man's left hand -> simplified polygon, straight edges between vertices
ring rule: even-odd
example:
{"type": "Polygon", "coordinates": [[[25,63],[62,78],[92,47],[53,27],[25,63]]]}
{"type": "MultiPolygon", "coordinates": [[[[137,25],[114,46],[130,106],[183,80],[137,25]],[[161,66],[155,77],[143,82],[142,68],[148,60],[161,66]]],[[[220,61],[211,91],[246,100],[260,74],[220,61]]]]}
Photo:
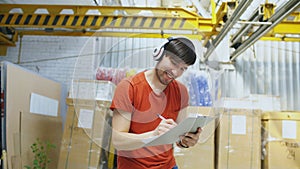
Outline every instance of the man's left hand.
{"type": "Polygon", "coordinates": [[[194,146],[198,142],[200,134],[201,134],[202,130],[201,128],[198,128],[196,132],[194,133],[190,132],[185,134],[186,135],[180,136],[180,140],[178,144],[176,145],[180,145],[178,146],[186,148],[194,146]]]}

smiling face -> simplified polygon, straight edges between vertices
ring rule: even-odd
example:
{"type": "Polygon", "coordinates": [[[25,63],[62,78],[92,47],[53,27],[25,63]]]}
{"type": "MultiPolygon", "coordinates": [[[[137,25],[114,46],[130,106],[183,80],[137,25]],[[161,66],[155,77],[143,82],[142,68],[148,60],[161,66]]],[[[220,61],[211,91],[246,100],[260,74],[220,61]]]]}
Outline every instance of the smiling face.
{"type": "Polygon", "coordinates": [[[160,62],[157,63],[156,68],[156,75],[158,79],[163,85],[167,85],[175,79],[181,76],[186,69],[187,71],[188,65],[178,58],[170,56],[171,55],[165,55],[160,62]]]}

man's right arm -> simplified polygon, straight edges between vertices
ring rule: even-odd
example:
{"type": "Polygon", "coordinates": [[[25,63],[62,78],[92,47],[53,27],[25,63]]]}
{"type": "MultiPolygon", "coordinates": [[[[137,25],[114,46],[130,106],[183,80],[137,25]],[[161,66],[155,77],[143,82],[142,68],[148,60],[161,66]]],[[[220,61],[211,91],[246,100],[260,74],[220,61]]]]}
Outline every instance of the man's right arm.
{"type": "Polygon", "coordinates": [[[115,109],[113,114],[112,125],[112,131],[113,129],[112,136],[112,140],[114,145],[117,150],[131,150],[141,148],[143,145],[142,139],[148,138],[154,136],[155,131],[151,131],[146,133],[140,134],[129,133],[129,131],[131,120],[131,113],[122,111],[117,111],[119,110],[115,109]]]}
{"type": "Polygon", "coordinates": [[[130,126],[131,120],[131,113],[123,111],[119,111],[116,109],[114,109],[113,117],[112,122],[112,139],[114,146],[117,150],[132,150],[137,149],[143,147],[144,144],[142,140],[148,138],[161,134],[176,126],[176,123],[171,119],[162,120],[160,124],[156,127],[156,129],[151,131],[140,134],[129,133],[130,126]]]}

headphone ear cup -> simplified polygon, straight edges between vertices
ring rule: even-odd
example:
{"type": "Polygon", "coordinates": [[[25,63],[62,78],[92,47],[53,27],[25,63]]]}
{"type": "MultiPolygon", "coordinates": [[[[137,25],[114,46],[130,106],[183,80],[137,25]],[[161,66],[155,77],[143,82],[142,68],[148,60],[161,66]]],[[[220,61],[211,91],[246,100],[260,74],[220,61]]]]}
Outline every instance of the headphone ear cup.
{"type": "Polygon", "coordinates": [[[160,46],[162,47],[158,47],[154,49],[153,54],[153,58],[155,61],[159,61],[162,57],[164,52],[164,45],[160,46]]]}
{"type": "Polygon", "coordinates": [[[155,48],[153,52],[153,59],[156,61],[162,60],[161,59],[164,53],[164,46],[169,42],[168,38],[165,42],[163,42],[160,46],[155,48]]]}

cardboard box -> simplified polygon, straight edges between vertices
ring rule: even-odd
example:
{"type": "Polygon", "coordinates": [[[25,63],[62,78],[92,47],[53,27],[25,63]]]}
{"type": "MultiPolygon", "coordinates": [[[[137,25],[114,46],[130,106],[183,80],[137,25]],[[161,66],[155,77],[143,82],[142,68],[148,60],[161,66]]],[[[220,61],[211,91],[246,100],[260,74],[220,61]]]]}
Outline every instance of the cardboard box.
{"type": "Polygon", "coordinates": [[[107,150],[110,139],[110,133],[104,133],[110,130],[110,126],[106,121],[111,117],[112,113],[110,109],[109,110],[110,102],[108,101],[88,100],[84,100],[69,98],[67,98],[68,109],[67,114],[60,153],[60,158],[59,162],[58,169],[74,169],[93,168],[97,168],[101,161],[101,152],[107,150]]]}
{"type": "Polygon", "coordinates": [[[9,169],[17,169],[24,168],[24,165],[28,165],[32,164],[32,151],[30,147],[32,144],[38,138],[44,141],[49,141],[58,147],[52,152],[49,155],[52,161],[49,168],[56,168],[59,154],[60,143],[62,135],[62,129],[61,110],[63,106],[61,103],[63,88],[62,84],[42,76],[34,72],[8,62],[1,62],[1,75],[3,84],[5,109],[4,115],[2,121],[3,132],[2,134],[4,147],[2,147],[7,153],[7,164],[9,169]],[[33,101],[33,95],[37,94],[42,97],[39,104],[33,101]],[[53,116],[47,115],[49,109],[53,109],[50,114],[53,116]],[[48,110],[45,105],[51,105],[48,110]],[[58,103],[53,106],[53,101],[58,103]]]}
{"type": "Polygon", "coordinates": [[[74,98],[90,100],[96,100],[111,101],[114,94],[115,88],[116,87],[112,82],[108,81],[96,80],[77,79],[75,79],[77,80],[73,80],[70,91],[69,92],[69,98],[74,98]]]}
{"type": "Polygon", "coordinates": [[[35,114],[31,113],[22,113],[21,120],[21,127],[22,125],[21,134],[21,143],[22,161],[22,166],[26,165],[33,166],[34,153],[32,152],[31,145],[35,142],[37,138],[43,142],[47,141],[56,147],[50,150],[47,155],[51,161],[48,166],[50,168],[57,168],[59,152],[60,150],[62,134],[62,122],[61,118],[35,114]]]}
{"type": "Polygon", "coordinates": [[[276,96],[266,95],[253,95],[253,94],[243,98],[223,98],[222,101],[223,106],[227,108],[234,108],[239,109],[237,108],[246,109],[255,109],[265,111],[280,111],[281,109],[281,103],[280,97],[276,96]]]}
{"type": "Polygon", "coordinates": [[[261,168],[261,110],[243,109],[239,109],[225,108],[221,118],[218,125],[216,136],[216,161],[217,169],[243,169],[241,168],[257,169],[261,168]]]}
{"type": "Polygon", "coordinates": [[[262,117],[263,133],[262,131],[263,137],[263,169],[281,169],[285,168],[292,169],[300,169],[300,112],[266,112],[262,117]]]}
{"type": "Polygon", "coordinates": [[[244,98],[250,100],[254,101],[254,102],[256,109],[261,109],[263,111],[281,111],[281,100],[279,96],[267,95],[252,94],[247,97],[244,98]]]}
{"type": "MultiPolygon", "coordinates": [[[[200,136],[199,142],[193,147],[186,149],[182,149],[175,146],[174,149],[174,154],[178,167],[184,169],[192,169],[199,168],[201,165],[201,169],[214,169],[214,150],[215,152],[214,143],[214,139],[215,123],[211,122],[204,128],[203,129],[202,133],[200,136]]],[[[204,115],[212,115],[212,108],[210,107],[196,107],[190,106],[192,107],[188,107],[187,111],[191,113],[196,113],[204,115]]]]}

